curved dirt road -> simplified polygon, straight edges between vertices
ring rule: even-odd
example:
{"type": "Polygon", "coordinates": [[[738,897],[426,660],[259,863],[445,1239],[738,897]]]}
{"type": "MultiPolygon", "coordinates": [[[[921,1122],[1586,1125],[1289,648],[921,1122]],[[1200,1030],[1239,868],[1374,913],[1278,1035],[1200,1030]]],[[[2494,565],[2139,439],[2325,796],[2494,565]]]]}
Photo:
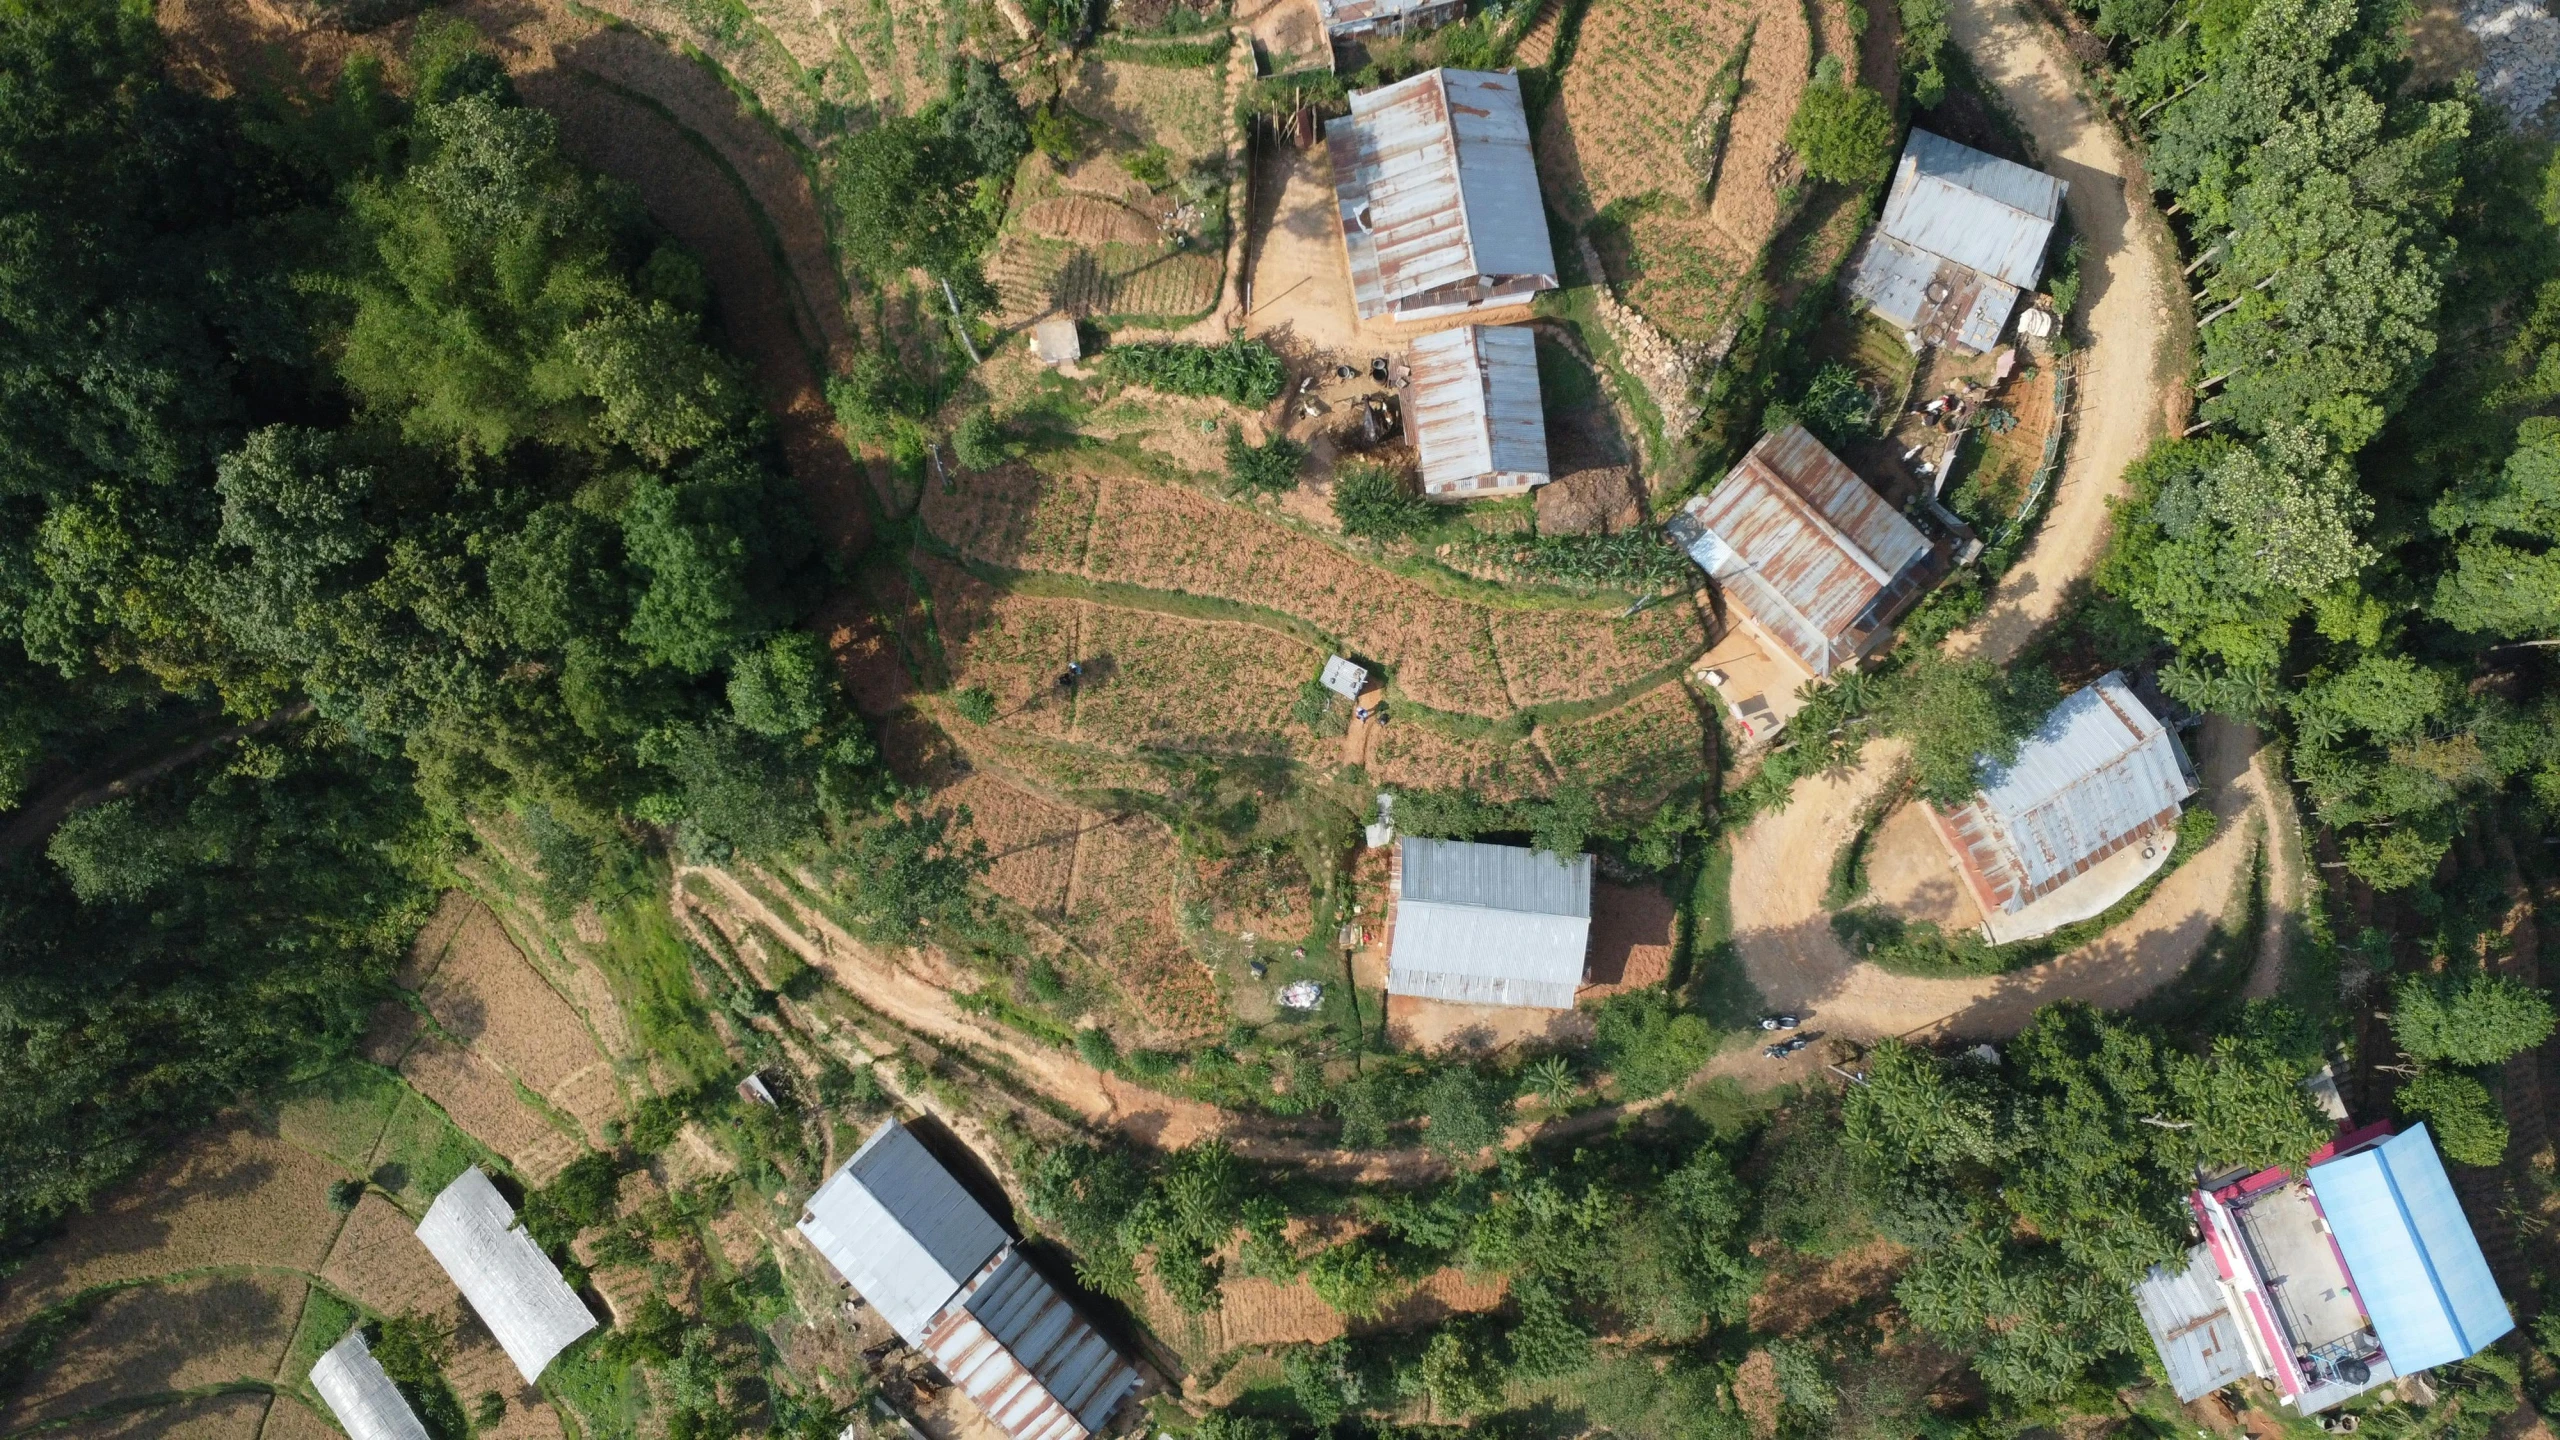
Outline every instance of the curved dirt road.
{"type": "Polygon", "coordinates": [[[2022,13],[2015,0],[1952,0],[1951,31],[1981,75],[2034,138],[2044,168],[2068,181],[2067,213],[2088,248],[2082,266],[2081,315],[2088,342],[2078,353],[2074,430],[2059,484],[2040,530],[1998,585],[1985,616],[1949,641],[1948,650],[2007,660],[2058,614],[2072,587],[2094,564],[2109,531],[2108,502],[2124,490],[2125,471],[2162,430],[2173,284],[2170,247],[2147,195],[2129,195],[2126,175],[2139,173],[2113,129],[2084,99],[2052,28],[2022,13]]]}

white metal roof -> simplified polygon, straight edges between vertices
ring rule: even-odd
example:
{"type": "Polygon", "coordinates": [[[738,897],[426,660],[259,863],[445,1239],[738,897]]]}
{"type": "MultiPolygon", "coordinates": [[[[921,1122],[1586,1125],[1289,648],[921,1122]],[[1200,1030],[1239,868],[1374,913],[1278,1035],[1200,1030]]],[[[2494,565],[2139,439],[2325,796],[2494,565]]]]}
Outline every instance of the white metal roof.
{"type": "Polygon", "coordinates": [[[1398,897],[1389,956],[1389,993],[1465,1003],[1570,1009],[1582,978],[1588,947],[1593,861],[1587,854],[1567,860],[1528,848],[1408,837],[1398,844],[1398,897]]]}
{"type": "Polygon", "coordinates": [[[1070,1303],[1014,1248],[1008,1245],[936,1319],[922,1349],[1014,1440],[1077,1440],[1100,1429],[1139,1378],[1134,1368],[1076,1312],[1070,1303]]]}
{"type": "Polygon", "coordinates": [[[1483,276],[1553,276],[1556,272],[1518,78],[1512,73],[1435,69],[1391,85],[1350,96],[1351,114],[1328,123],[1326,131],[1358,309],[1364,316],[1377,316],[1400,302],[1483,276]]]}
{"type": "Polygon", "coordinates": [[[315,1362],[310,1372],[310,1382],[351,1440],[429,1440],[428,1432],[377,1360],[373,1358],[359,1328],[351,1330],[315,1362]]]}
{"type": "Polygon", "coordinates": [[[797,1228],[909,1344],[922,1347],[936,1314],[1009,1240],[1003,1229],[898,1120],[885,1122],[808,1202],[797,1228]]]}
{"type": "Polygon", "coordinates": [[[2058,179],[1915,127],[1899,162],[1879,227],[1883,234],[2022,290],[2032,290],[2040,279],[2042,261],[2068,185],[2058,179]]]}
{"type": "Polygon", "coordinates": [[[1356,702],[1367,688],[1369,673],[1367,669],[1339,655],[1329,656],[1321,671],[1320,682],[1328,689],[1356,702]]]}
{"type": "Polygon", "coordinates": [[[1407,355],[1412,378],[1404,400],[1407,422],[1419,457],[1423,487],[1426,493],[1543,483],[1550,475],[1533,333],[1525,327],[1461,326],[1416,338],[1407,355]]]}
{"type": "Polygon", "coordinates": [[[2156,1263],[2134,1288],[2137,1308],[2171,1379],[2173,1391],[2182,1402],[2191,1402],[2255,1372],[2209,1246],[2194,1245],[2178,1269],[2156,1263]]]}
{"type": "Polygon", "coordinates": [[[535,1382],[552,1357],[599,1323],[545,1254],[515,1223],[515,1213],[477,1166],[467,1170],[439,1195],[415,1232],[485,1323],[528,1383],[535,1382]]]}

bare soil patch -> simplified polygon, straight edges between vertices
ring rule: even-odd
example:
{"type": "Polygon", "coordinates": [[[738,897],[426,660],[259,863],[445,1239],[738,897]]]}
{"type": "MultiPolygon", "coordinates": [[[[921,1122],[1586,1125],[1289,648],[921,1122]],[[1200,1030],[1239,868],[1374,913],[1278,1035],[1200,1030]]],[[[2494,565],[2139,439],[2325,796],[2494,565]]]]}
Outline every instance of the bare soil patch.
{"type": "Polygon", "coordinates": [[[1887,816],[1868,841],[1866,856],[1868,880],[1865,900],[1906,919],[1925,919],[1952,931],[1980,926],[1983,917],[1953,860],[1918,801],[1901,806],[1887,816]]]}
{"type": "Polygon", "coordinates": [[[1585,984],[1576,1000],[1597,998],[1662,983],[1669,978],[1675,938],[1676,908],[1658,885],[1623,885],[1603,881],[1593,884],[1589,960],[1585,984]]]}
{"type": "Polygon", "coordinates": [[[1386,1001],[1386,1030],[1396,1048],[1428,1053],[1455,1052],[1486,1054],[1526,1043],[1546,1047],[1574,1047],[1589,1043],[1591,1020],[1577,1011],[1528,1007],[1458,1004],[1408,995],[1389,995],[1386,1001]]]}
{"type": "Polygon", "coordinates": [[[109,1296],[0,1413],[0,1427],[13,1430],[114,1402],[238,1380],[270,1380],[300,1318],[307,1282],[274,1275],[220,1275],[131,1288],[109,1296]]]}
{"type": "Polygon", "coordinates": [[[311,1404],[288,1392],[279,1392],[271,1403],[261,1428],[257,1433],[257,1440],[343,1440],[343,1434],[330,1420],[323,1417],[311,1404]]]}
{"type": "Polygon", "coordinates": [[[119,1413],[50,1430],[44,1434],[64,1440],[257,1440],[271,1401],[265,1392],[234,1392],[174,1401],[166,1405],[119,1413]]]}
{"type": "Polygon", "coordinates": [[[1818,1258],[1786,1251],[1781,1254],[1750,1301],[1749,1325],[1756,1334],[1793,1336],[1849,1307],[1886,1293],[1909,1255],[1901,1247],[1879,1240],[1835,1256],[1818,1258]]]}

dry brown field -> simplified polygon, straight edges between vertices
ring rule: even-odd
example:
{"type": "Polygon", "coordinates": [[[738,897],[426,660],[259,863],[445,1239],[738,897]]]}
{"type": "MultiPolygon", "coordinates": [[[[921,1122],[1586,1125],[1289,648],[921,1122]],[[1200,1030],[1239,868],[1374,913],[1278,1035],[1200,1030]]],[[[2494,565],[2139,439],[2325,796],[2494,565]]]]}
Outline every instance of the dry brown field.
{"type": "Polygon", "coordinates": [[[352,1212],[318,1273],[331,1287],[378,1312],[395,1315],[414,1311],[445,1314],[460,1302],[458,1292],[415,1235],[415,1220],[377,1194],[369,1192],[352,1212]]]}
{"type": "Polygon", "coordinates": [[[1256,625],[1184,619],[1153,612],[1095,605],[1083,614],[1081,655],[1094,679],[1073,694],[1071,735],[1125,748],[1154,747],[1193,752],[1305,757],[1316,749],[1315,736],[1288,718],[1299,685],[1315,676],[1325,657],[1313,648],[1256,625]]]}
{"type": "Polygon", "coordinates": [[[1177,178],[1189,162],[1220,154],[1224,144],[1225,110],[1225,68],[1221,66],[1163,67],[1087,57],[1062,93],[1066,104],[1080,114],[1105,123],[1144,145],[1161,145],[1174,154],[1177,178]]]}
{"type": "Polygon", "coordinates": [[[299,1319],[308,1285],[301,1279],[268,1274],[225,1274],[137,1286],[106,1295],[54,1355],[0,1411],[0,1432],[13,1431],[119,1401],[243,1380],[270,1380],[275,1374],[299,1319]]]}
{"type": "Polygon", "coordinates": [[[1507,610],[1490,612],[1491,634],[1513,694],[1522,705],[1601,696],[1701,653],[1708,633],[1696,606],[1677,600],[1656,605],[1624,621],[1584,611],[1507,610]]]}
{"type": "Polygon", "coordinates": [[[1113,976],[1141,1030],[1153,1040],[1194,1040],[1223,1031],[1227,1017],[1213,976],[1183,945],[1173,922],[1176,850],[1170,833],[1152,819],[1132,815],[1086,831],[1079,838],[1064,928],[1113,976]]]}
{"type": "Polygon", "coordinates": [[[1675,787],[1704,773],[1708,759],[1705,711],[1680,681],[1673,680],[1650,691],[1627,704],[1578,723],[1540,728],[1538,739],[1561,772],[1590,786],[1619,811],[1656,802],[1675,787]]]}
{"type": "Polygon", "coordinates": [[[473,901],[444,951],[443,959],[417,993],[444,1031],[583,1123],[591,1140],[600,1141],[602,1124],[622,1113],[619,1092],[583,1016],[538,973],[494,913],[485,904],[473,901]]]}
{"type": "Polygon", "coordinates": [[[266,1392],[233,1392],[174,1401],[166,1405],[118,1413],[45,1431],[50,1440],[258,1440],[271,1402],[266,1392]]]}
{"type": "Polygon", "coordinates": [[[271,1404],[256,1440],[343,1440],[343,1433],[311,1403],[289,1393],[279,1393],[271,1404]]]}
{"type": "Polygon", "coordinates": [[[534,1184],[546,1182],[579,1153],[579,1145],[526,1105],[506,1075],[492,1063],[436,1035],[422,1035],[399,1062],[400,1073],[423,1094],[438,1104],[464,1131],[503,1155],[534,1184]]]}
{"type": "Polygon", "coordinates": [[[936,797],[938,803],[968,806],[974,833],[987,844],[993,862],[985,880],[992,890],[1047,920],[1063,917],[1079,833],[1105,821],[1099,815],[1046,801],[988,771],[978,771],[936,797]]]}
{"type": "Polygon", "coordinates": [[[1381,785],[1414,788],[1462,789],[1486,799],[1507,800],[1545,791],[1553,784],[1553,773],[1525,736],[1463,740],[1425,723],[1408,719],[1390,723],[1373,741],[1367,766],[1371,778],[1381,785]]]}

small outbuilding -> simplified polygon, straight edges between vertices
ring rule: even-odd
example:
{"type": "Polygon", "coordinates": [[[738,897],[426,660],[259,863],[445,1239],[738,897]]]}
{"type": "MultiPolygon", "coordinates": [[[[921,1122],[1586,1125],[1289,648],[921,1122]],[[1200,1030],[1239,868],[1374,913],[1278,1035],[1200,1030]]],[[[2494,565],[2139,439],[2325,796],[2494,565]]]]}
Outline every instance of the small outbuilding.
{"type": "Polygon", "coordinates": [[[1318,0],[1328,36],[1336,42],[1396,35],[1433,27],[1464,17],[1467,0],[1318,0]]]}
{"type": "Polygon", "coordinates": [[[1002,1227],[902,1123],[892,1119],[875,1132],[805,1206],[797,1228],[908,1343],[923,1352],[1014,1440],[1080,1440],[1099,1431],[1139,1379],[1136,1371],[1018,1251],[1002,1227]]]}
{"type": "Polygon", "coordinates": [[[528,1384],[534,1383],[551,1360],[571,1343],[597,1327],[598,1321],[541,1249],[516,1223],[515,1213],[484,1172],[475,1166],[467,1170],[436,1197],[415,1232],[499,1343],[528,1384]]]}
{"type": "Polygon", "coordinates": [[[1441,68],[1350,97],[1350,114],[1327,123],[1326,135],[1357,312],[1361,317],[1410,322],[1525,302],[1558,282],[1517,74],[1441,68]]]}
{"type": "Polygon", "coordinates": [[[1075,363],[1081,359],[1081,338],[1076,321],[1070,318],[1052,318],[1037,322],[1031,329],[1030,347],[1035,355],[1043,364],[1054,367],[1075,363]]]}
{"type": "Polygon", "coordinates": [[[1936,573],[1934,551],[1919,531],[1808,431],[1793,425],[1765,436],[1707,495],[1694,498],[1666,524],[1666,531],[1716,583],[1731,610],[1763,641],[1816,678],[1853,664],[1885,639],[1891,624],[1916,600],[1936,573]]]}
{"type": "Polygon", "coordinates": [[[1468,325],[1427,334],[1413,341],[1406,360],[1412,377],[1403,402],[1420,465],[1423,493],[1436,498],[1520,494],[1551,480],[1533,333],[1525,327],[1468,325]]]}
{"type": "Polygon", "coordinates": [[[1407,837],[1397,843],[1392,862],[1387,991],[1391,994],[1466,1004],[1570,1009],[1584,976],[1589,945],[1594,860],[1587,854],[1566,858],[1524,847],[1407,837]]]}
{"type": "Polygon", "coordinates": [[[308,1375],[312,1385],[350,1440],[430,1440],[427,1430],[378,1361],[372,1355],[360,1329],[353,1329],[317,1359],[308,1375]]]}
{"type": "Polygon", "coordinates": [[[1357,702],[1368,687],[1370,676],[1367,668],[1340,655],[1328,656],[1320,674],[1320,684],[1333,693],[1357,702]]]}
{"type": "Polygon", "coordinates": [[[2013,762],[1988,768],[1974,800],[1948,811],[1929,804],[1927,813],[1990,925],[1994,942],[2021,939],[2100,912],[2165,863],[2184,800],[2197,789],[2192,766],[2173,732],[2148,709],[2120,671],[2108,674],[2065,699],[2021,745],[2013,762]],[[2104,866],[2091,885],[2072,895],[2067,912],[2047,915],[2054,923],[2025,931],[2002,923],[2104,866]]]}
{"type": "Polygon", "coordinates": [[[2176,1267],[2155,1263],[2135,1288],[2136,1305],[2180,1402],[2191,1403],[2254,1372],[2241,1327],[2231,1310],[2209,1246],[2198,1243],[2189,1250],[2176,1267]]]}
{"type": "Polygon", "coordinates": [[[1881,219],[1856,263],[1848,286],[1852,294],[1924,345],[1948,344],[1977,353],[1996,345],[2022,293],[2034,291],[2068,187],[2062,180],[1915,127],[1897,166],[1881,219]]]}

